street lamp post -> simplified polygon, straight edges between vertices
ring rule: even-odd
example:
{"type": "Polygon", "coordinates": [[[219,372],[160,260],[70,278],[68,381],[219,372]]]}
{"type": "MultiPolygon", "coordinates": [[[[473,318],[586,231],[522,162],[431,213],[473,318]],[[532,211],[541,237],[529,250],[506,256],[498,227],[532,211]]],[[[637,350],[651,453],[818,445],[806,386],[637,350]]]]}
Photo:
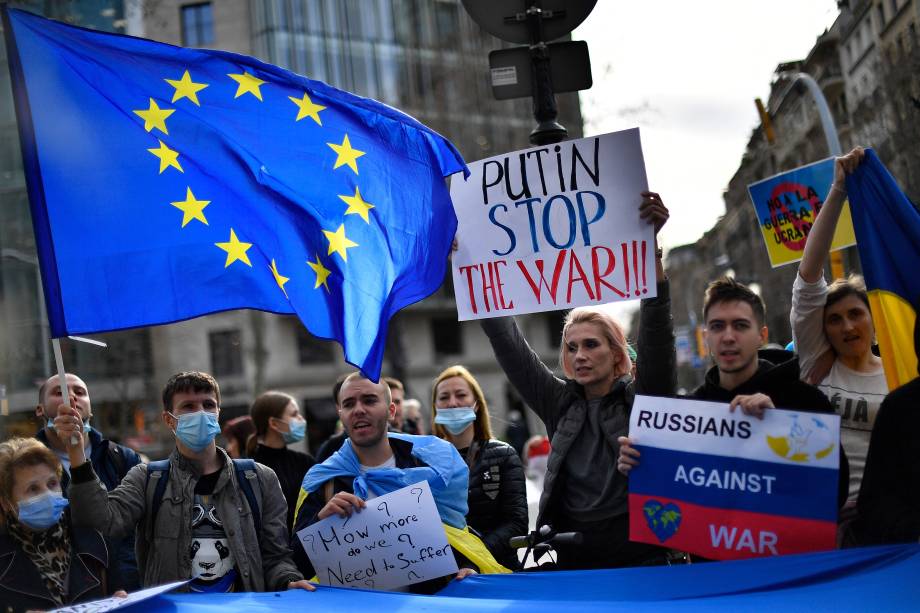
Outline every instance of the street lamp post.
{"type": "Polygon", "coordinates": [[[828,146],[829,151],[832,156],[838,156],[842,155],[842,150],[838,136],[837,130],[827,101],[820,87],[815,79],[810,75],[804,72],[800,72],[790,75],[793,80],[793,85],[797,82],[802,82],[808,89],[815,101],[822,126],[828,146]]]}

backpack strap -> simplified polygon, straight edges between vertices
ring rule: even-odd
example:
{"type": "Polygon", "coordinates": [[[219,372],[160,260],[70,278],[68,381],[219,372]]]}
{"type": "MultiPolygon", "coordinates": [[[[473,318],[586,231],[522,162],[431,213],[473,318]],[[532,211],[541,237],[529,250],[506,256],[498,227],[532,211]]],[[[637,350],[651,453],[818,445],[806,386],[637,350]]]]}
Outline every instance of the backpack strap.
{"type": "Polygon", "coordinates": [[[246,499],[253,517],[253,522],[257,537],[260,537],[262,524],[260,506],[259,502],[261,498],[261,486],[260,486],[254,460],[246,458],[244,459],[234,459],[233,463],[237,481],[246,499]],[[259,489],[259,496],[256,495],[255,489],[259,489]]]}
{"type": "Polygon", "coordinates": [[[169,476],[170,463],[169,459],[149,462],[147,468],[147,479],[145,487],[145,492],[149,491],[151,477],[155,475],[156,481],[148,515],[147,530],[148,538],[152,538],[153,529],[155,525],[156,517],[162,502],[169,476]]]}

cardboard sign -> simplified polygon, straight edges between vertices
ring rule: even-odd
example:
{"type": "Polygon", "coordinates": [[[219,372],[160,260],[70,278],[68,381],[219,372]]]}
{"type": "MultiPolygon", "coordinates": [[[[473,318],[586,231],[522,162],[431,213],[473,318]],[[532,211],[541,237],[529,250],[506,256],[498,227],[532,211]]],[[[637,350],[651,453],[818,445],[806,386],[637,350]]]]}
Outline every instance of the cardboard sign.
{"type": "Polygon", "coordinates": [[[638,208],[642,200],[640,193],[648,188],[638,129],[630,130],[514,152],[471,163],[469,178],[455,177],[451,184],[451,195],[459,222],[458,247],[451,260],[459,320],[466,320],[562,309],[656,296],[654,228],[639,217],[638,208]]]}
{"type": "Polygon", "coordinates": [[[53,610],[51,613],[104,613],[133,605],[171,591],[188,583],[192,579],[178,581],[129,593],[126,598],[112,597],[71,605],[53,610]]]}
{"type": "MultiPolygon", "coordinates": [[[[748,189],[758,220],[772,266],[776,267],[801,260],[807,236],[828,194],[834,175],[834,158],[828,158],[763,180],[749,185],[748,189]]],[[[838,250],[856,244],[849,203],[845,201],[832,242],[831,250],[838,250]]]]}
{"type": "Polygon", "coordinates": [[[335,515],[300,530],[297,535],[316,571],[319,582],[325,585],[387,590],[457,573],[458,569],[427,481],[421,482],[367,501],[366,508],[344,519],[335,515]]]}
{"type": "Polygon", "coordinates": [[[629,473],[630,539],[685,551],[720,560],[768,556],[834,549],[836,541],[840,419],[838,415],[767,409],[762,420],[744,415],[740,410],[730,412],[727,404],[699,401],[637,396],[630,415],[630,437],[634,437],[641,455],[640,464],[629,473]]]}

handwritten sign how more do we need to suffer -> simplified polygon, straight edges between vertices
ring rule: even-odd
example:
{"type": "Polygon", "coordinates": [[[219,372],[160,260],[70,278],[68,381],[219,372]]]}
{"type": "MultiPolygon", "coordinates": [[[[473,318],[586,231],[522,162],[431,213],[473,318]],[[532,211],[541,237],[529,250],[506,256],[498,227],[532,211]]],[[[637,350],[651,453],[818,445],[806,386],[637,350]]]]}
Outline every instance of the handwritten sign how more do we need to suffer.
{"type": "Polygon", "coordinates": [[[471,174],[466,180],[456,176],[451,183],[451,195],[459,222],[458,247],[451,260],[459,320],[466,320],[554,310],[656,296],[654,232],[652,226],[639,218],[640,193],[648,188],[638,128],[504,154],[469,164],[471,174]]]}
{"type": "Polygon", "coordinates": [[[837,415],[775,409],[766,410],[763,419],[751,417],[722,403],[637,396],[630,415],[630,435],[641,454],[640,463],[629,475],[629,504],[630,540],[655,544],[719,560],[771,556],[834,549],[836,541],[840,419],[837,415]]]}
{"type": "Polygon", "coordinates": [[[369,589],[393,589],[455,573],[458,569],[428,483],[421,482],[367,501],[367,507],[345,519],[334,515],[298,531],[298,538],[312,563],[321,584],[369,589]]]}
{"type": "MultiPolygon", "coordinates": [[[[807,237],[819,211],[828,195],[834,175],[834,158],[830,158],[791,170],[749,185],[748,189],[756,214],[772,268],[802,260],[807,237]]],[[[831,250],[842,249],[856,244],[855,234],[848,203],[844,203],[831,246],[831,250]]]]}

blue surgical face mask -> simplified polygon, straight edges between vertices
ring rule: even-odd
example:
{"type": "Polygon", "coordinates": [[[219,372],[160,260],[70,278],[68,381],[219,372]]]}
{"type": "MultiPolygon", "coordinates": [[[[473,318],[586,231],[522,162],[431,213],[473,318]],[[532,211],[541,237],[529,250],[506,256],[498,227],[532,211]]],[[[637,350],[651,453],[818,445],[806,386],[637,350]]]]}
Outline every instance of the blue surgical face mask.
{"type": "Polygon", "coordinates": [[[475,405],[467,407],[436,409],[435,423],[444,427],[451,434],[456,436],[461,434],[476,420],[475,405]]]}
{"type": "Polygon", "coordinates": [[[218,422],[218,414],[204,411],[197,411],[193,413],[183,414],[177,417],[171,413],[168,413],[178,421],[175,435],[185,446],[196,452],[203,450],[212,442],[221,431],[218,422]]]}
{"type": "Polygon", "coordinates": [[[286,444],[296,443],[304,439],[306,431],[306,420],[293,420],[288,422],[289,431],[281,433],[283,439],[286,444]]]}
{"type": "Polygon", "coordinates": [[[45,530],[56,524],[60,519],[64,509],[68,506],[69,502],[58,492],[49,491],[37,496],[18,502],[18,514],[19,522],[34,530],[45,530]]]}

